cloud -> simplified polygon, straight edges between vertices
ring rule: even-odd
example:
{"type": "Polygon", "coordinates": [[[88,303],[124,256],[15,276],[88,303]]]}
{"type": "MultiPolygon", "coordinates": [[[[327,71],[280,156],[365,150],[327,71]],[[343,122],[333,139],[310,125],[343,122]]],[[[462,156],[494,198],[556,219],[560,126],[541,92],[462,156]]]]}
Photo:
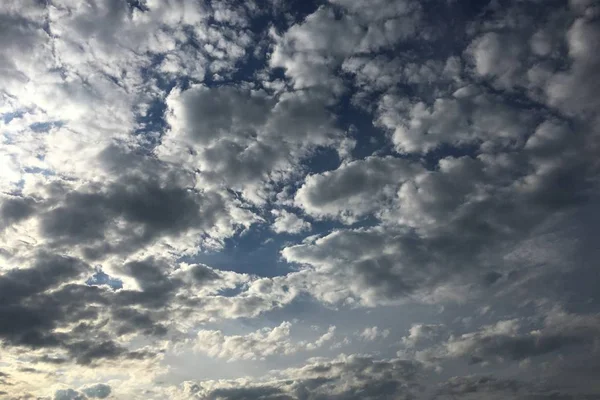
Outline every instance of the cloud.
{"type": "Polygon", "coordinates": [[[516,319],[498,321],[494,324],[482,327],[477,331],[450,337],[441,348],[424,350],[422,354],[425,358],[431,357],[438,358],[464,358],[473,363],[487,362],[505,359],[518,361],[550,354],[559,354],[572,347],[584,346],[588,348],[594,345],[600,326],[598,315],[584,315],[570,314],[558,309],[553,309],[546,315],[542,326],[537,329],[525,330],[524,321],[516,319]]]}
{"type": "Polygon", "coordinates": [[[409,179],[418,171],[418,167],[414,167],[402,160],[390,157],[386,158],[370,157],[364,160],[352,161],[342,165],[336,170],[314,175],[308,176],[303,184],[295,195],[295,203],[311,215],[318,217],[337,217],[350,223],[361,217],[382,207],[385,202],[404,181],[409,179]]]}
{"type": "Polygon", "coordinates": [[[262,358],[278,354],[288,354],[296,351],[288,338],[290,334],[291,323],[284,322],[271,330],[266,328],[244,336],[225,336],[219,331],[212,331],[202,330],[198,333],[197,342],[195,349],[214,357],[224,358],[230,361],[262,358]]]}
{"type": "Polygon", "coordinates": [[[111,393],[111,387],[108,385],[99,383],[95,385],[87,387],[79,391],[72,389],[60,389],[55,392],[54,396],[54,400],[77,400],[96,399],[94,398],[102,399],[107,398],[111,393]]]}
{"type": "Polygon", "coordinates": [[[333,339],[335,332],[335,326],[331,326],[327,331],[313,342],[299,341],[294,341],[289,337],[293,323],[286,321],[271,329],[264,328],[245,335],[236,335],[228,336],[217,330],[199,330],[193,350],[207,354],[211,357],[222,358],[228,361],[245,360],[263,360],[269,357],[288,355],[304,350],[316,350],[333,339]]]}
{"type": "Polygon", "coordinates": [[[55,391],[54,400],[85,400],[86,396],[72,389],[68,389],[62,390],[63,389],[55,391]]]}
{"type": "Polygon", "coordinates": [[[267,380],[246,384],[242,381],[202,382],[188,385],[189,394],[198,398],[219,399],[259,398],[296,399],[313,399],[326,397],[334,399],[410,399],[419,392],[418,380],[420,373],[419,365],[403,360],[395,360],[377,361],[370,358],[355,355],[341,356],[332,360],[319,359],[311,361],[302,367],[278,371],[276,375],[267,380]]]}
{"type": "Polygon", "coordinates": [[[273,210],[271,214],[275,215],[275,220],[273,224],[272,229],[277,233],[287,233],[296,234],[305,231],[310,230],[311,226],[310,222],[306,221],[294,214],[285,210],[273,210]]]}
{"type": "Polygon", "coordinates": [[[378,106],[378,123],[383,127],[390,130],[392,140],[398,152],[417,153],[429,152],[445,144],[456,146],[478,145],[483,146],[502,146],[511,142],[516,143],[522,142],[535,123],[534,115],[511,105],[510,100],[490,93],[483,89],[472,85],[465,85],[446,96],[438,97],[430,105],[423,101],[412,103],[392,93],[383,96],[378,106]]]}
{"type": "Polygon", "coordinates": [[[318,93],[308,92],[297,92],[269,95],[265,91],[233,86],[224,86],[213,88],[195,86],[183,91],[174,89],[167,98],[168,113],[167,120],[171,128],[158,148],[158,153],[162,159],[182,164],[201,172],[205,186],[223,185],[241,192],[250,201],[261,204],[267,200],[264,186],[271,181],[278,182],[290,178],[301,160],[309,155],[319,146],[332,146],[341,141],[341,133],[335,126],[333,117],[327,109],[327,105],[318,93]],[[205,114],[213,115],[211,119],[204,118],[205,114]]]}
{"type": "Polygon", "coordinates": [[[599,332],[595,262],[598,212],[599,96],[598,6],[592,1],[419,2],[414,0],[246,1],[5,0],[0,6],[0,340],[2,348],[2,396],[12,398],[251,399],[592,398],[598,393],[596,356],[599,332]]]}
{"type": "Polygon", "coordinates": [[[373,341],[379,338],[385,339],[386,338],[390,335],[390,330],[388,329],[381,330],[376,326],[372,326],[374,327],[368,327],[363,330],[359,335],[363,340],[368,341],[373,341]]]}
{"type": "Polygon", "coordinates": [[[80,277],[89,270],[87,265],[75,259],[47,254],[39,254],[36,263],[28,268],[11,270],[0,276],[0,287],[2,291],[3,303],[0,312],[3,316],[3,320],[12,322],[1,325],[0,334],[3,339],[15,345],[25,345],[33,347],[56,346],[61,342],[60,335],[52,333],[57,319],[67,318],[62,309],[53,304],[44,302],[38,302],[40,295],[47,290],[56,288],[64,283],[80,277]]]}
{"type": "Polygon", "coordinates": [[[108,397],[111,393],[111,387],[106,384],[99,383],[92,386],[87,387],[81,390],[90,398],[96,398],[103,399],[108,397]]]}
{"type": "Polygon", "coordinates": [[[409,347],[413,347],[418,344],[421,344],[422,342],[437,338],[444,329],[444,325],[432,324],[413,324],[409,330],[409,335],[402,337],[402,342],[405,346],[409,347]]]}
{"type": "Polygon", "coordinates": [[[334,72],[344,59],[356,53],[374,51],[400,43],[417,36],[420,19],[420,8],[416,2],[408,1],[391,1],[383,0],[373,7],[379,11],[364,12],[365,8],[361,2],[349,1],[341,1],[331,2],[340,8],[336,9],[328,5],[322,6],[300,23],[289,28],[285,34],[276,37],[276,44],[270,59],[270,66],[283,68],[292,81],[296,89],[320,87],[336,94],[342,93],[345,89],[344,83],[334,72]]]}
{"type": "Polygon", "coordinates": [[[438,399],[452,398],[471,399],[481,398],[490,399],[501,399],[509,397],[516,399],[573,399],[577,398],[586,399],[593,399],[594,395],[589,393],[571,394],[554,390],[550,387],[546,387],[528,383],[514,379],[506,379],[489,376],[472,376],[454,377],[440,385],[440,388],[433,398],[438,399]]]}

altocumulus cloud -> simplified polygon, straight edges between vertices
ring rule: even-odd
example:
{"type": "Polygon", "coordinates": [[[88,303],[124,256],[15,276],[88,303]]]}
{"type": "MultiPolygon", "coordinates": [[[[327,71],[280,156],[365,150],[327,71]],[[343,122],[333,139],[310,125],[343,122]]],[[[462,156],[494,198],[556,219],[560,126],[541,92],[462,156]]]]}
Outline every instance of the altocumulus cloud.
{"type": "Polygon", "coordinates": [[[5,0],[0,6],[0,344],[0,398],[81,399],[594,399],[600,397],[598,266],[600,115],[600,6],[592,0],[438,2],[433,0],[216,1],[212,0],[5,0]]]}

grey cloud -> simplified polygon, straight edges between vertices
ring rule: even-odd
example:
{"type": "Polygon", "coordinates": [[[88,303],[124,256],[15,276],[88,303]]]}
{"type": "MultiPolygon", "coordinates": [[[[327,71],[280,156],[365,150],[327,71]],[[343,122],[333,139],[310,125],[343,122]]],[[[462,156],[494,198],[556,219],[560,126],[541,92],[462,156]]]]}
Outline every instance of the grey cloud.
{"type": "Polygon", "coordinates": [[[145,260],[127,263],[123,267],[124,272],[134,278],[140,287],[141,291],[131,290],[122,290],[116,293],[117,299],[124,304],[143,304],[149,307],[154,307],[161,308],[168,304],[178,290],[184,283],[169,277],[170,266],[166,263],[149,259],[145,260]]]}
{"type": "Polygon", "coordinates": [[[211,269],[205,266],[201,265],[197,265],[192,268],[191,273],[194,279],[199,283],[221,279],[219,275],[211,269]]]}
{"type": "Polygon", "coordinates": [[[56,391],[54,396],[54,400],[86,400],[86,396],[73,389],[60,389],[56,391]]]}
{"type": "Polygon", "coordinates": [[[71,356],[75,359],[78,364],[85,365],[89,365],[98,360],[108,360],[115,359],[123,355],[126,357],[135,357],[138,353],[130,353],[123,347],[110,340],[108,340],[97,342],[87,341],[83,341],[73,342],[68,345],[68,349],[71,356]]]}
{"type": "MultiPolygon", "coordinates": [[[[34,398],[36,381],[53,390],[68,382],[110,375],[110,385],[81,386],[55,394],[64,398],[112,397],[176,398],[176,389],[162,382],[163,360],[170,368],[164,382],[177,381],[178,355],[161,356],[200,330],[215,335],[224,360],[292,352],[296,361],[303,356],[288,339],[274,340],[257,325],[267,320],[271,325],[319,310],[305,319],[355,314],[357,327],[373,326],[396,311],[376,306],[426,302],[440,307],[439,321],[413,325],[404,337],[351,343],[384,354],[399,350],[385,346],[393,342],[409,360],[382,360],[369,356],[341,356],[335,360],[311,359],[302,367],[275,370],[265,377],[192,383],[181,396],[214,399],[380,399],[423,398],[451,373],[466,373],[441,384],[438,398],[592,398],[600,389],[594,380],[598,367],[592,360],[599,335],[594,244],[598,173],[599,8],[591,0],[448,2],[401,0],[343,0],[285,5],[275,0],[274,12],[258,2],[176,0],[131,2],[112,0],[46,2],[6,0],[0,6],[1,167],[9,172],[0,177],[0,339],[8,355],[10,378],[31,372],[21,362],[37,362],[36,369],[62,374],[36,374],[36,380],[8,385],[7,396],[34,398]],[[209,248],[268,251],[278,246],[282,251],[272,278],[219,270],[196,262],[222,254],[200,254],[209,248]],[[83,284],[95,270],[85,263],[93,260],[124,284],[121,289],[83,284]],[[143,379],[114,378],[113,365],[135,363],[152,365],[143,379]],[[558,299],[571,311],[541,311],[558,299]],[[314,237],[264,237],[279,233],[309,233],[314,237]],[[568,220],[557,234],[548,226],[558,219],[568,220]],[[253,336],[238,334],[241,325],[260,332],[253,336]],[[459,331],[445,321],[466,322],[459,331]],[[437,365],[444,369],[422,380],[437,365]]],[[[233,377],[273,367],[269,363],[213,368],[233,377]]],[[[410,310],[398,308],[399,326],[411,327],[410,310]]],[[[315,348],[331,337],[332,329],[315,342],[296,347],[315,348]]],[[[379,330],[370,327],[363,337],[379,337],[379,330]]]]}
{"type": "Polygon", "coordinates": [[[600,332],[600,320],[598,315],[584,315],[570,314],[555,308],[546,315],[543,325],[537,329],[528,330],[520,325],[525,321],[512,320],[500,321],[493,325],[483,327],[478,331],[450,337],[448,341],[443,344],[444,348],[436,350],[425,350],[424,354],[430,353],[443,357],[458,357],[465,358],[475,363],[499,359],[522,360],[547,354],[559,354],[570,348],[580,346],[592,347],[600,332]]]}
{"type": "Polygon", "coordinates": [[[55,303],[41,300],[45,291],[60,285],[64,282],[80,277],[89,270],[89,266],[76,259],[46,254],[40,254],[36,263],[29,268],[12,270],[0,276],[0,289],[2,301],[0,312],[3,321],[0,325],[0,335],[6,340],[14,344],[35,347],[56,346],[60,344],[62,335],[51,332],[57,320],[64,317],[65,310],[55,303]]]}
{"type": "Polygon", "coordinates": [[[411,179],[419,170],[418,166],[414,166],[403,160],[391,157],[368,157],[368,158],[343,164],[336,170],[308,176],[303,184],[295,195],[295,203],[312,215],[319,217],[339,217],[350,222],[370,212],[374,212],[385,204],[385,200],[393,195],[402,182],[411,179]]]}
{"type": "Polygon", "coordinates": [[[521,143],[535,126],[536,121],[535,114],[514,106],[509,98],[490,93],[475,86],[463,86],[450,95],[437,98],[430,105],[422,101],[413,103],[393,93],[384,95],[378,105],[377,122],[384,128],[388,129],[398,152],[423,153],[431,151],[444,144],[456,146],[474,145],[499,146],[510,146],[511,141],[521,143]]]}
{"type": "Polygon", "coordinates": [[[167,100],[171,114],[169,120],[172,128],[183,133],[182,138],[202,144],[208,144],[224,136],[243,139],[246,135],[252,135],[252,131],[264,123],[273,102],[265,93],[235,87],[225,86],[214,88],[208,88],[204,86],[195,86],[182,92],[172,92],[167,100]]]}
{"type": "Polygon", "coordinates": [[[275,215],[275,219],[273,223],[272,228],[276,233],[286,233],[297,234],[301,232],[306,231],[311,229],[311,224],[295,214],[284,210],[273,210],[271,214],[275,215]]]}
{"type": "Polygon", "coordinates": [[[35,212],[35,202],[32,198],[11,196],[3,196],[0,203],[0,228],[5,228],[11,225],[29,217],[35,212]]]}
{"type": "Polygon", "coordinates": [[[281,371],[269,380],[241,387],[235,382],[221,381],[219,387],[207,389],[200,382],[195,388],[195,394],[198,398],[219,399],[248,399],[252,398],[302,400],[340,399],[416,399],[420,389],[421,369],[419,364],[413,362],[400,360],[375,360],[369,357],[353,356],[347,356],[332,360],[315,360],[301,367],[281,371]]]}
{"type": "Polygon", "coordinates": [[[43,54],[42,48],[49,38],[40,28],[39,20],[35,20],[43,15],[43,8],[27,5],[20,9],[16,9],[15,4],[8,4],[0,10],[0,30],[2,38],[2,49],[0,52],[0,57],[3,67],[3,75],[1,84],[3,88],[10,88],[13,84],[25,82],[31,71],[30,69],[32,62],[31,58],[19,57],[19,51],[25,50],[28,52],[33,52],[38,51],[43,54]]]}
{"type": "Polygon", "coordinates": [[[358,88],[352,99],[354,104],[371,112],[376,105],[367,100],[380,92],[387,92],[390,88],[402,85],[407,87],[426,101],[431,101],[434,97],[444,93],[450,94],[460,88],[463,83],[461,78],[462,66],[461,60],[457,56],[450,57],[444,61],[430,60],[423,61],[418,57],[407,55],[400,56],[393,58],[383,55],[378,55],[374,57],[354,56],[346,59],[342,65],[343,70],[352,75],[353,84],[358,88]]]}
{"type": "Polygon", "coordinates": [[[46,237],[56,246],[82,246],[89,258],[98,258],[107,253],[129,253],[164,236],[177,236],[192,228],[209,231],[220,218],[225,217],[227,213],[224,199],[216,193],[202,193],[197,190],[160,182],[156,177],[126,177],[103,188],[88,187],[66,193],[57,206],[41,214],[41,234],[46,237]],[[115,224],[118,219],[124,220],[128,226],[127,233],[115,224]],[[106,240],[111,236],[116,240],[106,240]]]}
{"type": "Polygon", "coordinates": [[[24,346],[41,351],[64,350],[67,357],[56,357],[45,354],[37,358],[39,362],[49,363],[73,361],[83,365],[91,365],[103,360],[110,360],[122,358],[146,358],[153,355],[148,351],[131,351],[125,346],[110,339],[112,331],[119,335],[136,334],[151,336],[165,336],[174,317],[165,312],[174,307],[192,311],[185,303],[189,295],[180,290],[192,290],[221,281],[227,287],[227,283],[218,273],[203,266],[194,266],[185,273],[172,276],[172,269],[165,263],[151,259],[125,264],[123,269],[137,281],[141,290],[123,289],[115,292],[105,287],[89,286],[78,283],[67,283],[76,280],[81,281],[92,272],[92,268],[78,259],[40,254],[36,263],[29,268],[11,270],[0,277],[1,303],[0,312],[3,322],[0,326],[0,337],[8,344],[15,346],[24,346]],[[178,292],[180,297],[176,302],[175,297],[178,292]]]}
{"type": "MultiPolygon", "coordinates": [[[[44,291],[40,290],[35,294],[30,290],[25,290],[9,303],[3,305],[0,310],[3,322],[0,326],[0,335],[6,342],[16,346],[26,346],[35,350],[65,350],[68,354],[68,358],[84,365],[88,365],[100,360],[134,356],[146,356],[141,353],[134,353],[110,340],[104,339],[102,329],[107,322],[96,324],[101,315],[101,308],[93,304],[110,305],[108,293],[99,288],[70,284],[53,291],[46,291],[50,287],[44,284],[44,291]],[[74,328],[60,332],[54,331],[68,324],[73,324],[74,328]]],[[[133,315],[125,323],[135,326],[138,332],[148,328],[148,322],[133,315]]],[[[48,357],[47,354],[37,360],[46,363],[63,362],[67,360],[48,357]]],[[[123,316],[115,311],[115,320],[123,316]]],[[[54,270],[54,279],[61,276],[54,270]]],[[[52,272],[48,270],[44,274],[50,277],[52,272]]],[[[32,276],[34,283],[36,278],[32,276]]]]}
{"type": "Polygon", "coordinates": [[[102,399],[106,398],[110,395],[112,390],[110,386],[106,384],[99,383],[92,386],[87,387],[81,390],[89,397],[92,398],[97,398],[102,399]]]}
{"type": "Polygon", "coordinates": [[[136,333],[140,332],[148,336],[164,336],[167,332],[167,328],[164,326],[155,322],[149,314],[138,311],[132,308],[121,308],[110,312],[114,322],[117,322],[116,333],[120,335],[131,333],[136,333]]]}
{"type": "Polygon", "coordinates": [[[37,258],[37,262],[29,268],[11,270],[0,276],[0,292],[5,305],[13,304],[24,298],[43,292],[48,289],[57,286],[66,281],[82,275],[90,270],[89,266],[74,258],[57,256],[52,254],[40,253],[37,258]]]}
{"type": "Polygon", "coordinates": [[[402,337],[402,343],[408,347],[412,347],[418,344],[420,345],[426,342],[437,339],[444,330],[446,326],[439,324],[413,324],[409,331],[409,335],[402,337]]]}
{"type": "Polygon", "coordinates": [[[79,391],[72,389],[60,389],[55,392],[54,396],[54,400],[84,400],[97,398],[100,399],[104,399],[111,395],[111,386],[104,384],[100,383],[95,385],[87,387],[79,391]]]}
{"type": "Polygon", "coordinates": [[[270,60],[271,66],[284,68],[288,76],[292,79],[295,88],[300,89],[315,87],[321,87],[332,93],[339,94],[345,90],[345,84],[333,71],[342,64],[344,59],[356,53],[376,51],[385,47],[391,47],[417,35],[420,21],[420,8],[417,2],[409,1],[391,1],[383,0],[367,7],[360,1],[339,1],[333,2],[339,7],[336,11],[330,5],[322,6],[301,23],[293,26],[278,39],[270,60]],[[366,8],[372,11],[365,12],[366,8]]]}
{"type": "Polygon", "coordinates": [[[454,377],[441,384],[437,392],[432,398],[435,399],[484,399],[488,400],[497,399],[539,400],[550,399],[563,400],[588,399],[590,400],[599,398],[596,395],[588,393],[571,393],[559,390],[553,389],[550,384],[542,385],[529,383],[519,380],[507,378],[498,378],[485,375],[481,376],[469,375],[471,376],[454,377]]]}
{"type": "MultiPolygon", "coordinates": [[[[377,217],[382,223],[374,228],[335,231],[317,240],[285,248],[282,252],[287,261],[316,267],[316,275],[323,273],[332,279],[326,284],[317,278],[313,290],[320,296],[332,297],[331,288],[340,287],[339,298],[358,295],[362,302],[373,304],[386,300],[393,301],[412,295],[430,299],[437,289],[446,285],[445,294],[451,295],[450,286],[457,285],[453,291],[460,298],[457,287],[472,287],[475,279],[480,284],[508,271],[508,265],[501,255],[528,238],[537,227],[560,213],[587,203],[595,196],[594,138],[586,132],[587,126],[571,125],[551,118],[540,123],[528,138],[521,143],[522,150],[513,152],[442,158],[434,170],[414,170],[405,175],[401,171],[384,169],[373,179],[367,179],[371,169],[359,168],[374,158],[342,165],[338,170],[309,177],[295,198],[310,214],[335,216],[342,221],[353,220],[354,215],[366,214],[377,217]],[[352,175],[344,173],[356,165],[357,171],[352,175]],[[572,138],[567,143],[565,134],[572,138]],[[384,192],[386,183],[391,186],[384,192]]],[[[402,164],[404,160],[390,159],[390,164],[402,164]]]]}
{"type": "Polygon", "coordinates": [[[34,361],[52,365],[73,362],[83,366],[101,365],[107,361],[128,360],[143,360],[158,356],[159,352],[152,348],[133,350],[128,347],[128,338],[140,336],[165,338],[168,333],[178,334],[183,321],[194,324],[213,318],[235,318],[255,315],[291,301],[295,295],[295,291],[284,289],[278,283],[266,278],[262,282],[252,277],[214,270],[206,266],[181,264],[175,267],[167,261],[150,258],[124,264],[120,270],[134,279],[139,288],[113,290],[104,286],[89,286],[78,283],[66,283],[76,279],[81,282],[93,270],[77,259],[56,257],[49,260],[40,257],[40,262],[33,268],[9,271],[0,281],[5,301],[0,309],[4,323],[0,325],[0,337],[11,346],[23,346],[38,352],[34,361]],[[218,293],[223,289],[231,289],[244,284],[239,294],[225,297],[218,293]]]}
{"type": "Polygon", "coordinates": [[[280,181],[294,175],[300,161],[311,154],[319,146],[331,146],[340,141],[342,136],[328,107],[327,100],[317,91],[283,93],[269,96],[265,92],[236,86],[224,86],[212,88],[194,86],[184,91],[172,91],[167,101],[169,108],[168,121],[171,128],[164,138],[157,152],[161,158],[186,165],[201,172],[201,177],[212,183],[221,184],[242,192],[251,201],[262,202],[266,200],[259,187],[261,182],[280,181]],[[206,113],[210,114],[210,119],[205,118],[206,113]],[[210,106],[210,111],[204,109],[210,106]]]}

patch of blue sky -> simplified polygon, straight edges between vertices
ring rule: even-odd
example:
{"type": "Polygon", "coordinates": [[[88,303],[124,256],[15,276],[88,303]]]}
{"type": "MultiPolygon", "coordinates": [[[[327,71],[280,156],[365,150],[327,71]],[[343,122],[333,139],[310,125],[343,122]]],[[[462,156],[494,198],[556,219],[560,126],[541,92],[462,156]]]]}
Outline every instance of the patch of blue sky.
{"type": "Polygon", "coordinates": [[[47,132],[54,128],[58,128],[64,125],[63,121],[58,120],[56,121],[37,122],[30,125],[29,124],[29,128],[33,131],[37,133],[40,133],[47,132]]]}
{"type": "Polygon", "coordinates": [[[23,110],[19,110],[17,111],[16,111],[5,113],[0,114],[3,121],[3,123],[7,124],[11,122],[14,119],[22,118],[26,113],[28,111],[23,110]]]}
{"type": "Polygon", "coordinates": [[[103,271],[101,267],[95,267],[96,272],[92,276],[85,281],[86,285],[91,286],[108,286],[114,290],[122,289],[124,283],[120,279],[111,277],[103,271]]]}
{"type": "Polygon", "coordinates": [[[223,249],[216,251],[203,252],[191,257],[185,256],[179,260],[190,263],[203,263],[220,270],[232,271],[240,273],[246,273],[266,277],[271,277],[285,275],[294,269],[280,258],[279,250],[287,243],[291,241],[289,236],[276,234],[269,229],[267,225],[255,225],[244,233],[225,240],[223,249]]]}
{"type": "Polygon", "coordinates": [[[36,174],[40,174],[46,176],[53,176],[57,174],[53,171],[49,169],[42,168],[36,167],[27,167],[23,168],[24,173],[36,174]]]}

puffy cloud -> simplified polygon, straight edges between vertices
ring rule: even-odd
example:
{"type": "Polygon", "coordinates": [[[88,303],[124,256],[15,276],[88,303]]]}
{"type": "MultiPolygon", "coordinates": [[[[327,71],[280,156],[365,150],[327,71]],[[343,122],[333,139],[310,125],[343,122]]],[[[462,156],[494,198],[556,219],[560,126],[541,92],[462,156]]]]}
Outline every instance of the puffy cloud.
{"type": "Polygon", "coordinates": [[[372,326],[374,327],[368,327],[363,330],[359,335],[363,340],[368,341],[373,341],[380,338],[386,339],[390,334],[390,330],[388,329],[381,330],[376,326],[372,326]]]}
{"type": "Polygon", "coordinates": [[[542,385],[524,382],[522,380],[506,378],[501,378],[485,375],[480,376],[472,375],[461,377],[454,377],[441,384],[439,390],[433,397],[435,399],[458,398],[467,400],[470,399],[503,399],[507,398],[522,399],[593,399],[595,395],[591,393],[580,392],[576,393],[570,393],[554,389],[551,384],[542,385]]]}
{"type": "Polygon", "coordinates": [[[291,323],[284,322],[271,330],[265,328],[250,334],[242,336],[225,336],[219,331],[202,330],[198,332],[197,342],[194,348],[198,351],[204,352],[211,356],[228,359],[230,361],[261,358],[281,354],[287,354],[297,351],[289,340],[291,323]]]}
{"type": "Polygon", "coordinates": [[[345,58],[361,52],[376,51],[386,47],[390,47],[417,36],[420,19],[420,8],[417,2],[409,1],[392,1],[384,0],[375,5],[365,6],[361,1],[333,1],[340,12],[336,15],[337,10],[328,5],[322,6],[300,23],[293,26],[280,36],[276,36],[276,44],[270,59],[271,66],[284,68],[287,76],[291,78],[295,88],[300,89],[315,87],[323,87],[334,93],[342,93],[345,89],[344,83],[333,71],[341,65],[345,58]],[[365,12],[366,8],[374,11],[365,12]]]}
{"type": "Polygon", "coordinates": [[[225,359],[229,361],[244,360],[263,360],[268,357],[292,354],[304,350],[316,350],[334,338],[335,326],[331,326],[326,333],[317,338],[314,342],[300,341],[293,341],[290,337],[292,323],[286,321],[271,329],[264,328],[245,335],[236,335],[228,336],[217,330],[202,330],[198,332],[194,349],[213,357],[225,359]]]}
{"type": "Polygon", "coordinates": [[[438,360],[446,358],[464,358],[473,363],[487,362],[505,359],[519,361],[548,354],[560,354],[570,347],[583,346],[587,348],[593,348],[600,328],[600,322],[597,314],[570,314],[555,308],[546,314],[542,326],[537,329],[526,330],[524,321],[516,319],[498,321],[494,324],[481,327],[478,331],[466,333],[461,335],[451,335],[442,347],[423,350],[420,355],[425,360],[438,360]]]}
{"type": "Polygon", "coordinates": [[[414,103],[409,102],[404,98],[391,93],[383,96],[378,106],[378,121],[381,126],[390,130],[392,139],[397,151],[403,153],[418,153],[431,151],[445,144],[455,146],[481,145],[483,149],[490,146],[505,146],[511,143],[521,143],[535,125],[535,115],[522,109],[514,107],[508,99],[489,93],[475,86],[462,86],[449,96],[437,98],[431,104],[421,101],[414,103]]]}
{"type": "Polygon", "coordinates": [[[341,356],[332,360],[319,359],[313,360],[302,367],[278,371],[276,375],[261,381],[252,382],[242,381],[229,381],[201,382],[187,386],[187,391],[192,397],[214,399],[264,398],[291,399],[314,399],[326,397],[336,399],[412,399],[419,391],[419,381],[421,369],[418,364],[404,360],[377,360],[367,357],[353,355],[341,356]]]}
{"type": "Polygon", "coordinates": [[[0,7],[0,321],[3,396],[14,398],[270,398],[274,399],[523,398],[592,398],[600,389],[593,379],[598,366],[593,362],[599,334],[594,269],[598,187],[598,7],[590,0],[574,0],[562,5],[537,1],[489,2],[474,4],[404,0],[337,0],[301,3],[174,0],[6,1],[0,7]],[[204,355],[206,380],[176,385],[196,374],[194,348],[204,355]],[[336,356],[342,344],[351,352],[395,354],[404,359],[378,359],[370,355],[336,356]],[[325,326],[335,319],[336,325],[308,336],[300,324],[325,326]],[[335,357],[311,359],[297,367],[307,352],[335,357]]]}
{"type": "Polygon", "coordinates": [[[205,186],[222,185],[242,192],[246,198],[255,203],[263,203],[269,198],[264,193],[266,184],[272,181],[276,183],[295,175],[294,169],[300,161],[311,154],[318,146],[333,146],[342,140],[341,132],[335,126],[333,117],[327,109],[323,98],[318,93],[306,92],[295,92],[272,96],[263,91],[231,86],[208,88],[201,86],[195,86],[183,92],[174,89],[166,100],[169,108],[167,120],[171,128],[158,148],[158,153],[162,159],[183,164],[201,172],[205,186]]]}
{"type": "Polygon", "coordinates": [[[334,326],[330,326],[327,331],[327,332],[322,335],[313,343],[309,343],[306,345],[307,349],[312,350],[322,347],[325,343],[329,342],[333,339],[335,335],[336,327],[334,326]]]}
{"type": "Polygon", "coordinates": [[[207,145],[225,136],[235,140],[238,136],[242,139],[265,122],[272,100],[264,93],[229,87],[219,87],[212,89],[202,86],[197,86],[182,92],[178,91],[172,91],[167,99],[167,105],[170,110],[167,120],[174,135],[184,142],[207,145]]]}
{"type": "Polygon", "coordinates": [[[413,324],[409,330],[409,335],[402,338],[402,342],[405,346],[409,347],[413,347],[418,344],[421,344],[422,342],[437,338],[440,334],[444,327],[443,325],[433,324],[413,324]]]}
{"type": "Polygon", "coordinates": [[[272,228],[276,233],[287,233],[296,234],[305,231],[310,230],[311,226],[310,222],[306,221],[295,214],[284,210],[273,210],[272,213],[275,217],[272,228]]]}
{"type": "Polygon", "coordinates": [[[352,161],[342,165],[336,170],[314,175],[308,176],[303,184],[295,195],[295,203],[311,215],[318,217],[338,217],[347,222],[352,223],[358,218],[375,211],[384,205],[387,199],[391,197],[402,182],[411,178],[419,169],[403,160],[391,157],[384,158],[376,157],[370,157],[364,160],[352,161]]]}
{"type": "Polygon", "coordinates": [[[85,400],[86,396],[72,389],[68,389],[62,390],[63,389],[55,391],[54,400],[85,400]]]}
{"type": "Polygon", "coordinates": [[[106,384],[99,383],[94,385],[87,387],[81,390],[90,398],[96,398],[103,399],[108,397],[111,393],[111,387],[106,384]]]}

